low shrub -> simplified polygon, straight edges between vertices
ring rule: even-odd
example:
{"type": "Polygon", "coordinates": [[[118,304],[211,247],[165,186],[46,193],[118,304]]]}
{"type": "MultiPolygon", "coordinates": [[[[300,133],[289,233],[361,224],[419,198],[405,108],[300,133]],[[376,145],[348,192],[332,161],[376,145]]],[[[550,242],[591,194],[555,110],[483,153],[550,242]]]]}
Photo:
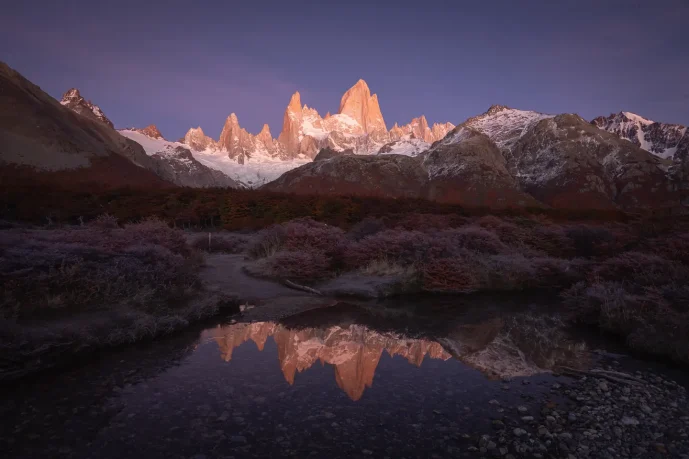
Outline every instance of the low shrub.
{"type": "Polygon", "coordinates": [[[280,251],[269,257],[263,258],[248,266],[246,271],[250,274],[255,276],[279,280],[288,280],[308,284],[331,277],[332,273],[329,268],[330,266],[330,261],[322,252],[314,251],[280,251]]]}
{"type": "Polygon", "coordinates": [[[106,213],[100,215],[96,218],[88,223],[88,225],[95,228],[106,229],[114,229],[119,227],[118,220],[115,216],[106,213]]]}
{"type": "Polygon", "coordinates": [[[433,236],[445,240],[445,244],[450,248],[456,247],[457,248],[466,249],[481,253],[490,254],[498,254],[510,252],[510,250],[500,239],[496,234],[483,228],[471,226],[441,231],[433,236]]]}
{"type": "Polygon", "coordinates": [[[607,281],[629,282],[635,287],[662,285],[669,282],[689,280],[689,273],[687,268],[674,261],[663,258],[657,255],[639,252],[626,252],[601,262],[593,269],[593,274],[596,278],[607,281]]]}
{"type": "Polygon", "coordinates": [[[583,257],[592,257],[610,254],[613,246],[614,237],[611,231],[603,227],[584,224],[580,224],[566,228],[565,232],[568,238],[570,239],[576,255],[583,257]]]}
{"type": "Polygon", "coordinates": [[[470,293],[483,289],[487,283],[487,276],[482,264],[474,257],[470,253],[466,253],[461,256],[450,258],[433,259],[424,263],[421,268],[421,284],[423,289],[430,292],[457,293],[470,293]]]}
{"type": "Polygon", "coordinates": [[[251,258],[256,259],[264,258],[272,256],[282,247],[286,239],[286,231],[283,225],[274,225],[270,227],[259,231],[247,247],[247,252],[251,258]]]}
{"type": "Polygon", "coordinates": [[[155,228],[138,226],[106,230],[96,227],[80,227],[55,230],[10,231],[0,234],[0,274],[2,281],[0,303],[0,315],[12,318],[25,318],[41,312],[90,310],[111,308],[121,301],[142,308],[154,308],[177,302],[198,286],[197,274],[201,261],[190,248],[178,246],[178,233],[166,226],[160,227],[155,228]],[[154,236],[148,238],[141,237],[145,231],[154,236]]]}
{"type": "Polygon", "coordinates": [[[229,233],[211,233],[207,234],[200,234],[196,236],[191,240],[190,245],[196,249],[212,253],[223,253],[234,254],[243,253],[249,242],[249,237],[241,235],[229,233]]]}
{"type": "Polygon", "coordinates": [[[138,223],[125,225],[125,230],[131,238],[143,243],[147,243],[162,246],[177,254],[187,256],[191,253],[190,248],[187,244],[185,236],[183,232],[179,230],[173,229],[163,220],[154,217],[145,219],[138,223]]]}
{"type": "Polygon", "coordinates": [[[344,239],[345,235],[344,231],[337,227],[318,222],[311,219],[297,219],[284,224],[285,232],[284,248],[289,251],[306,250],[311,250],[320,251],[326,253],[339,245],[344,239]]]}
{"type": "Polygon", "coordinates": [[[348,232],[347,235],[351,240],[358,241],[366,237],[382,231],[386,229],[386,223],[383,219],[368,217],[353,225],[348,232]]]}
{"type": "Polygon", "coordinates": [[[370,235],[359,241],[349,244],[343,256],[345,265],[350,268],[357,268],[365,266],[375,260],[386,259],[404,265],[411,265],[423,261],[426,251],[429,246],[428,235],[418,231],[407,231],[397,229],[393,230],[387,230],[370,235]]]}

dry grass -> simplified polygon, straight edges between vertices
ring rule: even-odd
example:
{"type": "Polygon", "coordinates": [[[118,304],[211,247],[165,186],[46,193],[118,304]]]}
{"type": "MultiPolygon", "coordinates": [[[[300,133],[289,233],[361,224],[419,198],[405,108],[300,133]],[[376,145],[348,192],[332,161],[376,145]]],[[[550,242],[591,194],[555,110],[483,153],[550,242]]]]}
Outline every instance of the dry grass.
{"type": "Polygon", "coordinates": [[[417,268],[413,265],[405,265],[392,261],[387,258],[383,258],[370,261],[368,264],[359,270],[362,274],[374,276],[397,276],[405,278],[411,278],[417,275],[417,268]]]}

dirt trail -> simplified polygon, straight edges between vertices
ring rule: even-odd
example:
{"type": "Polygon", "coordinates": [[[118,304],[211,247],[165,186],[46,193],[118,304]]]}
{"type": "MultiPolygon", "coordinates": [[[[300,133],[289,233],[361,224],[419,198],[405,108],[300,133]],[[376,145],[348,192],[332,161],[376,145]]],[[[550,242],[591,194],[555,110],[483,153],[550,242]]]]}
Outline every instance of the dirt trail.
{"type": "Polygon", "coordinates": [[[242,270],[246,263],[242,255],[216,254],[208,254],[206,260],[206,265],[202,271],[200,276],[208,289],[237,296],[244,302],[258,307],[245,310],[242,314],[242,321],[258,321],[277,320],[310,310],[333,306],[339,302],[335,299],[306,293],[291,289],[275,282],[255,278],[248,275],[242,270]]]}
{"type": "Polygon", "coordinates": [[[243,268],[246,264],[243,255],[223,254],[207,254],[206,262],[200,276],[209,289],[230,294],[237,294],[242,299],[251,302],[280,297],[289,297],[302,296],[305,295],[275,282],[254,278],[244,273],[243,268]]]}

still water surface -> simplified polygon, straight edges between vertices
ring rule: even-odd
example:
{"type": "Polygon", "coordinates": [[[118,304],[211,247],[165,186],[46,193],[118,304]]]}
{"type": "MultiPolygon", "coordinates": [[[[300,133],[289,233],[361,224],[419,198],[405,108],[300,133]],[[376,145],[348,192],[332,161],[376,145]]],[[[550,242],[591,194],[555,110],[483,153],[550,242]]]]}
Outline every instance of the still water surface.
{"type": "Polygon", "coordinates": [[[583,340],[571,337],[548,315],[527,310],[481,308],[472,314],[429,314],[407,309],[381,310],[343,303],[325,310],[307,312],[281,321],[261,321],[214,324],[208,328],[146,345],[103,354],[100,358],[77,367],[45,375],[5,390],[0,420],[2,457],[196,458],[227,457],[462,457],[478,435],[488,431],[499,407],[525,405],[535,412],[557,378],[547,371],[556,364],[585,367],[599,357],[583,340]]]}

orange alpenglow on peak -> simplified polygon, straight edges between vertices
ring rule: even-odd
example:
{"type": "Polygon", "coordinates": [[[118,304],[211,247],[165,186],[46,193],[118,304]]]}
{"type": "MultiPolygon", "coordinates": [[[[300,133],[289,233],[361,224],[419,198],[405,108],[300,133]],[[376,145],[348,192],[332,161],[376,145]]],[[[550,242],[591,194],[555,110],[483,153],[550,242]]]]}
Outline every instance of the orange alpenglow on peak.
{"type": "Polygon", "coordinates": [[[387,131],[385,123],[378,101],[377,94],[371,95],[370,90],[366,82],[361,78],[357,83],[348,90],[342,97],[338,113],[348,115],[359,123],[366,133],[371,133],[375,131],[387,131]]]}

